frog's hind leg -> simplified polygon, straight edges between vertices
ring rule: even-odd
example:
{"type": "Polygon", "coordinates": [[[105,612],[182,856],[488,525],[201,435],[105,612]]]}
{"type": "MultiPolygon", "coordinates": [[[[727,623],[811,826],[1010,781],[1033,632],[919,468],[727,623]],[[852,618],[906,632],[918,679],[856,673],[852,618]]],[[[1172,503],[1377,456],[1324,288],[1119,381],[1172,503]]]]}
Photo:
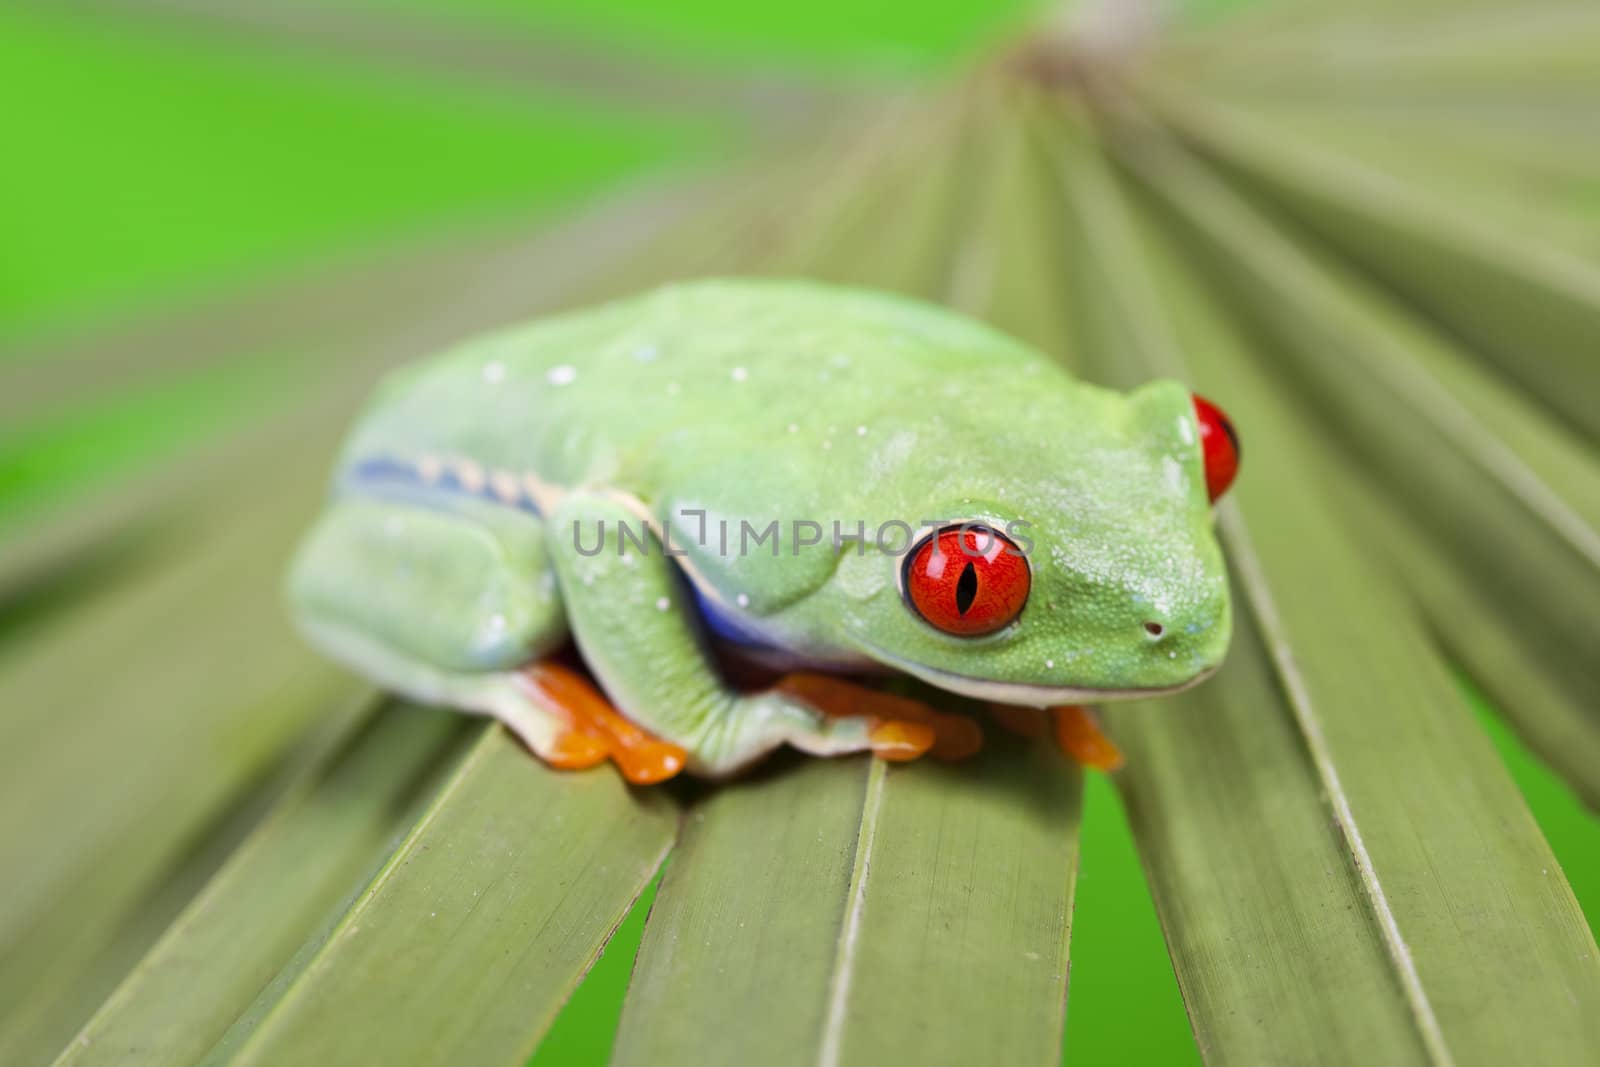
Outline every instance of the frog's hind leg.
{"type": "Polygon", "coordinates": [[[567,637],[560,595],[545,552],[543,527],[537,516],[471,500],[446,511],[407,501],[347,498],[330,507],[302,543],[291,572],[289,594],[299,626],[317,647],[386,688],[416,700],[494,716],[504,722],[545,762],[567,770],[593,765],[612,755],[616,743],[606,731],[571,713],[529,681],[527,665],[560,645],[567,637]]]}

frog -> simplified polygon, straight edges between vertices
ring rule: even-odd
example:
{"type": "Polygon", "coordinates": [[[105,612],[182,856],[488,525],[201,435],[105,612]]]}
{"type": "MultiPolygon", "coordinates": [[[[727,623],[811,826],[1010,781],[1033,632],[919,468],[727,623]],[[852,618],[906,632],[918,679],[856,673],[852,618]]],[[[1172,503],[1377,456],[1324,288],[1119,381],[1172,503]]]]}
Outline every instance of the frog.
{"type": "Polygon", "coordinates": [[[478,335],[384,376],[338,452],[326,505],[301,540],[288,570],[287,600],[298,629],[321,652],[401,697],[499,719],[546,765],[572,771],[611,761],[630,783],[653,784],[682,773],[718,780],[743,772],[781,745],[820,757],[868,751],[887,761],[967,758],[984,745],[979,718],[879,682],[911,678],[923,691],[990,706],[1003,726],[1055,739],[1084,764],[1114,768],[1122,758],[1086,709],[1101,703],[1173,693],[1202,682],[1222,664],[1231,630],[1230,586],[1213,510],[1238,468],[1239,437],[1222,411],[1175,380],[1154,380],[1125,393],[1080,381],[1048,355],[972,317],[903,296],[803,279],[714,278],[677,283],[478,335]],[[762,681],[738,685],[734,663],[752,664],[762,681]]]}

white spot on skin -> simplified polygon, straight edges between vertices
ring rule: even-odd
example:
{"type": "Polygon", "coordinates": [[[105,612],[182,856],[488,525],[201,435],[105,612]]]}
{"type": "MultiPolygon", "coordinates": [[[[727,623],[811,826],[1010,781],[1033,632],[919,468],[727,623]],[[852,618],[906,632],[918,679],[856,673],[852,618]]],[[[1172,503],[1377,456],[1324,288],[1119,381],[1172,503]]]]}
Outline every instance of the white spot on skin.
{"type": "Polygon", "coordinates": [[[868,429],[864,424],[856,427],[856,434],[859,436],[864,436],[868,433],[868,429]]]}
{"type": "Polygon", "coordinates": [[[670,395],[677,396],[681,391],[681,387],[679,383],[675,382],[670,382],[666,388],[666,392],[670,395]]]}
{"type": "Polygon", "coordinates": [[[562,386],[572,383],[577,378],[577,369],[570,364],[563,364],[550,368],[546,375],[547,380],[551,385],[562,386]]]}
{"type": "Polygon", "coordinates": [[[896,473],[905,462],[910,459],[916,449],[917,435],[909,431],[899,431],[891,434],[884,444],[872,450],[868,458],[868,469],[871,479],[876,480],[891,476],[896,473]]]}
{"type": "Polygon", "coordinates": [[[667,612],[671,605],[669,598],[665,597],[661,597],[656,600],[655,605],[656,609],[661,612],[667,612]]]}
{"type": "Polygon", "coordinates": [[[797,433],[799,429],[798,425],[794,423],[790,423],[787,427],[787,432],[792,434],[797,433]]]}
{"type": "Polygon", "coordinates": [[[487,363],[482,369],[482,380],[489,384],[497,384],[504,380],[505,374],[505,365],[498,361],[487,363]]]}
{"type": "Polygon", "coordinates": [[[495,631],[503,631],[507,625],[505,615],[497,613],[490,617],[488,623],[491,629],[495,631]]]}
{"type": "Polygon", "coordinates": [[[745,594],[741,593],[736,596],[736,603],[740,608],[748,607],[750,603],[750,598],[745,594]]]}
{"type": "Polygon", "coordinates": [[[825,439],[822,443],[821,447],[825,450],[831,449],[832,445],[831,439],[830,441],[825,439]]]}
{"type": "Polygon", "coordinates": [[[1184,469],[1172,456],[1163,456],[1162,461],[1163,473],[1166,481],[1172,490],[1182,490],[1185,485],[1184,469]]]}
{"type": "Polygon", "coordinates": [[[1048,669],[1054,669],[1055,665],[1055,661],[1052,659],[1047,659],[1045,664],[1048,669]]]}
{"type": "Polygon", "coordinates": [[[730,373],[731,379],[736,382],[742,382],[748,379],[748,372],[746,368],[742,367],[733,367],[730,373]]]}

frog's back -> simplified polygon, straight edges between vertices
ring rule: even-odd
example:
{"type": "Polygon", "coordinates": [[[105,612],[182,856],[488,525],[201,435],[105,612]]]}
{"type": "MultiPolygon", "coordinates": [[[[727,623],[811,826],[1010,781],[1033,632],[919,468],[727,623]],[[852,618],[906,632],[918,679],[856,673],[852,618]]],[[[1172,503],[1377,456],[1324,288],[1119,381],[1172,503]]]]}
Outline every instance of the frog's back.
{"type": "Polygon", "coordinates": [[[1036,361],[1036,353],[981,324],[930,306],[887,295],[798,281],[710,280],[665,287],[633,298],[541,320],[470,340],[387,379],[351,436],[342,462],[345,473],[384,465],[468,463],[488,477],[497,471],[559,485],[609,481],[644,454],[702,432],[735,433],[778,427],[816,413],[818,389],[836,381],[828,402],[870,407],[935,379],[992,369],[996,360],[1036,361]]]}

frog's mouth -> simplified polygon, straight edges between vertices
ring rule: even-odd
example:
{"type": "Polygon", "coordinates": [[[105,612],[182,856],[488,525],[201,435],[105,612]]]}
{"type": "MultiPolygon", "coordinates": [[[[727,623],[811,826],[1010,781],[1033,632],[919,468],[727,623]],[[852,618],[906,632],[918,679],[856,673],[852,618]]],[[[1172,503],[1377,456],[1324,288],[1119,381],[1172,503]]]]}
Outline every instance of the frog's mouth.
{"type": "Polygon", "coordinates": [[[1178,693],[1197,686],[1215,673],[1220,664],[1213,665],[1181,683],[1163,687],[1120,688],[1059,687],[976,678],[925,666],[903,659],[876,646],[863,642],[870,655],[883,663],[941,689],[975,699],[1004,704],[1040,708],[1071,703],[1097,703],[1155,697],[1178,693]]]}

